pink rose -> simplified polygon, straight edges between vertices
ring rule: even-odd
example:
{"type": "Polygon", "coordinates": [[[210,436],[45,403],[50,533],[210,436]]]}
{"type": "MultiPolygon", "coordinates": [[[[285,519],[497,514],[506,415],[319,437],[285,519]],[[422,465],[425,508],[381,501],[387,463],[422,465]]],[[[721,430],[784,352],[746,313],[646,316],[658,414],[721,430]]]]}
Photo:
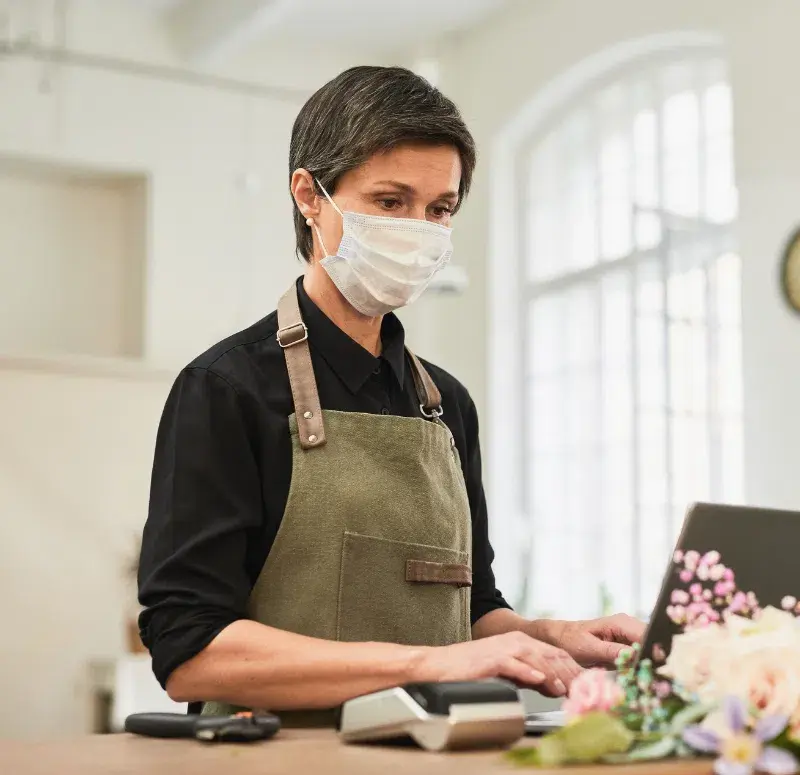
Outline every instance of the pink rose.
{"type": "Polygon", "coordinates": [[[571,684],[568,697],[563,704],[563,709],[569,718],[576,718],[592,712],[608,712],[621,704],[624,700],[624,692],[615,682],[613,678],[604,669],[595,668],[582,672],[571,684]]]}

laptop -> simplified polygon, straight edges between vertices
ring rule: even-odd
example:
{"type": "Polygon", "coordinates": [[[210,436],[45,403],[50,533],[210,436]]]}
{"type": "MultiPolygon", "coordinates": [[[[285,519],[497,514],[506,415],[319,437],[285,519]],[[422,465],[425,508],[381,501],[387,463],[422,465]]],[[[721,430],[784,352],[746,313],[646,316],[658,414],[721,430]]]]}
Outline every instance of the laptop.
{"type": "MultiPolygon", "coordinates": [[[[752,507],[697,503],[689,506],[681,532],[668,562],[658,597],[648,624],[639,658],[650,658],[657,665],[663,662],[670,650],[672,638],[682,630],[671,621],[667,613],[673,590],[688,588],[692,582],[682,582],[679,576],[680,567],[673,563],[674,554],[694,550],[702,556],[712,550],[719,552],[721,563],[734,571],[737,590],[755,593],[761,607],[771,605],[779,608],[784,597],[789,594],[800,598],[800,568],[797,564],[796,556],[800,542],[800,513],[752,507]]],[[[526,734],[539,735],[563,726],[566,719],[562,710],[527,714],[525,724],[526,734]]]]}

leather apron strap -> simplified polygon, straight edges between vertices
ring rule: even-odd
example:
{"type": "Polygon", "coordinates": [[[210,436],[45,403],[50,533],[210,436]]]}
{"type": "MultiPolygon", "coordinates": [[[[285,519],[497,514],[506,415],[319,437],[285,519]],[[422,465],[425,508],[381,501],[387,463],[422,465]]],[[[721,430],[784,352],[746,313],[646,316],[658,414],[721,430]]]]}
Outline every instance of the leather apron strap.
{"type": "Polygon", "coordinates": [[[301,317],[296,288],[294,284],[280,299],[277,310],[278,318],[277,340],[284,352],[294,405],[301,447],[307,449],[323,446],[326,441],[322,412],[308,344],[308,330],[301,317]]]}
{"type": "MultiPolygon", "coordinates": [[[[292,286],[280,299],[277,310],[278,318],[277,340],[284,352],[294,405],[301,447],[305,450],[322,446],[327,442],[317,386],[313,370],[308,340],[308,330],[302,318],[298,300],[296,285],[292,286]]],[[[436,419],[442,415],[441,394],[430,376],[416,356],[406,347],[411,366],[413,378],[423,416],[429,419],[436,419]]]]}
{"type": "Polygon", "coordinates": [[[441,394],[432,379],[415,354],[406,348],[412,367],[412,373],[415,385],[420,402],[420,409],[423,415],[430,420],[442,416],[441,394]]]}

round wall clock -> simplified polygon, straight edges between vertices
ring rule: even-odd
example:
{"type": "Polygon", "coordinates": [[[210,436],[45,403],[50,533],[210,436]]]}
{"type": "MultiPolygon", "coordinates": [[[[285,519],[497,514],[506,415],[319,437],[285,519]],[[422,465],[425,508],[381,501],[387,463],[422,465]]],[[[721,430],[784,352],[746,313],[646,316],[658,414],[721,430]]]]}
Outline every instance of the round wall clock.
{"type": "Polygon", "coordinates": [[[784,295],[788,303],[793,310],[800,314],[800,228],[792,236],[785,249],[781,270],[781,284],[784,295]]]}

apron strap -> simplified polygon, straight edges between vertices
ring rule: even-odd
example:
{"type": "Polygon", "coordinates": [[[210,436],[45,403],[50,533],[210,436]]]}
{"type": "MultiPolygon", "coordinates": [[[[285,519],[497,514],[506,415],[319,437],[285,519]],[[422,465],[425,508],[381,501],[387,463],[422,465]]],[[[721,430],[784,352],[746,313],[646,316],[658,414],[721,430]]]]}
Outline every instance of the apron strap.
{"type": "MultiPolygon", "coordinates": [[[[277,310],[278,318],[277,341],[284,352],[293,400],[301,447],[307,449],[324,446],[326,439],[321,407],[308,344],[308,330],[302,319],[296,289],[294,285],[280,299],[277,310]]],[[[427,419],[436,419],[442,416],[441,394],[427,371],[416,356],[406,347],[411,367],[412,375],[420,404],[420,411],[427,419]]]]}
{"type": "Polygon", "coordinates": [[[412,368],[412,375],[420,403],[420,409],[424,417],[431,419],[439,418],[443,413],[441,403],[441,394],[432,379],[419,360],[407,347],[406,349],[412,368]]]}
{"type": "Polygon", "coordinates": [[[277,340],[284,353],[294,405],[300,444],[303,449],[324,446],[326,439],[321,407],[308,344],[308,330],[302,319],[297,294],[296,285],[292,286],[281,298],[277,307],[278,321],[277,340]]]}

